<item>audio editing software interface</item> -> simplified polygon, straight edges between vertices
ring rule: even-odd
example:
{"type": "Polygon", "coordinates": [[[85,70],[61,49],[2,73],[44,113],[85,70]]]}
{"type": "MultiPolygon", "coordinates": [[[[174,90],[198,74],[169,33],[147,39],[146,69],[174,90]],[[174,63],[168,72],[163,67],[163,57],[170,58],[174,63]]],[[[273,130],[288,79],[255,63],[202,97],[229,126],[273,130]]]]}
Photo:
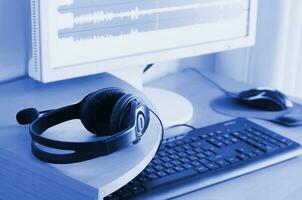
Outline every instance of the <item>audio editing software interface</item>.
{"type": "Polygon", "coordinates": [[[195,45],[205,42],[242,37],[245,37],[248,33],[249,0],[45,0],[44,7],[48,11],[42,15],[43,25],[48,27],[44,30],[43,41],[48,41],[49,57],[53,68],[76,64],[82,64],[102,60],[114,59],[129,56],[195,45]],[[187,36],[189,31],[190,37],[187,36]]]}

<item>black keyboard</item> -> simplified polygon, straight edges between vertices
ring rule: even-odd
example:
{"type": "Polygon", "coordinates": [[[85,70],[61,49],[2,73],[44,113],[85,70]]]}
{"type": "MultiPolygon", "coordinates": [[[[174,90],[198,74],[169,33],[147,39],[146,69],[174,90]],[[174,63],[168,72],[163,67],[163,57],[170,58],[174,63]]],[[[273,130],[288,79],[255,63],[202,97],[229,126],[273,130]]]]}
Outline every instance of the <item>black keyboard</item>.
{"type": "MultiPolygon", "coordinates": [[[[286,153],[295,151],[299,152],[300,145],[291,140],[242,118],[229,121],[189,132],[186,136],[180,136],[168,139],[164,141],[156,155],[148,166],[135,179],[119,190],[104,199],[132,199],[141,195],[150,193],[165,186],[167,191],[169,184],[173,188],[176,183],[184,185],[189,180],[193,179],[199,182],[210,177],[217,174],[223,174],[241,167],[247,167],[252,164],[266,160],[270,158],[282,155],[286,153]]],[[[293,157],[298,155],[298,153],[270,164],[260,165],[262,168],[293,157]]],[[[174,193],[169,198],[180,194],[174,193]]],[[[220,178],[218,182],[222,181],[220,178]]]]}

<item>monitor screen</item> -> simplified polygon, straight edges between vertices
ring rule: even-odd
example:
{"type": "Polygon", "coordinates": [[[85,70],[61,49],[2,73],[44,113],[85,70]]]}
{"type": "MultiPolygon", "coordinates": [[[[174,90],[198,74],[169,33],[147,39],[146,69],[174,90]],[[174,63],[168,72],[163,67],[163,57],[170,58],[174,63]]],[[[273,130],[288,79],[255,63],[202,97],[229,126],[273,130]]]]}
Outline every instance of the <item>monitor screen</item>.
{"type": "Polygon", "coordinates": [[[31,64],[40,75],[43,82],[102,72],[115,68],[143,64],[165,60],[193,56],[206,53],[217,52],[222,50],[251,45],[253,38],[251,31],[251,10],[254,0],[42,0],[33,0],[33,54],[33,60],[31,64]]]}

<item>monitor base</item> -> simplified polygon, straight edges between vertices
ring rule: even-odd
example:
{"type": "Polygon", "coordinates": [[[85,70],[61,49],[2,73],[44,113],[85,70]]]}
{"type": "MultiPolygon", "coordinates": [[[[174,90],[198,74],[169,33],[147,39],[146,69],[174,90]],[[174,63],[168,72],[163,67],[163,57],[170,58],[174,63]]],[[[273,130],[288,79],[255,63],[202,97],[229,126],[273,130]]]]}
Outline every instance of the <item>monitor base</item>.
{"type": "Polygon", "coordinates": [[[162,121],[165,128],[175,125],[179,124],[183,124],[188,122],[192,119],[193,115],[193,106],[191,102],[182,96],[176,93],[167,90],[156,88],[148,87],[144,87],[143,92],[149,99],[152,102],[156,109],[162,121]]]}

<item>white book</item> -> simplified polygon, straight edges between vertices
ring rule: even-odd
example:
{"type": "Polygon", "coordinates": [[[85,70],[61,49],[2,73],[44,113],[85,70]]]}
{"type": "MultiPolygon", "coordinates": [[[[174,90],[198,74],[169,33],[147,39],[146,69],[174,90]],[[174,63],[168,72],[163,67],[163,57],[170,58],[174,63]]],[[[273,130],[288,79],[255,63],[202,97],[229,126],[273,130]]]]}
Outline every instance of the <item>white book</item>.
{"type": "MultiPolygon", "coordinates": [[[[72,164],[51,164],[40,161],[31,153],[30,138],[27,127],[13,127],[1,130],[0,139],[0,185],[4,184],[5,187],[0,187],[0,197],[12,195],[16,198],[4,198],[7,199],[20,199],[21,196],[27,194],[35,194],[33,199],[40,199],[41,195],[45,199],[89,199],[93,200],[97,199],[101,199],[120,188],[138,175],[147,165],[152,159],[158,147],[160,139],[160,134],[154,134],[154,132],[160,133],[161,128],[155,117],[152,117],[151,123],[142,140],[139,144],[128,147],[109,155],[86,161],[72,164]]],[[[87,134],[79,121],[71,121],[50,129],[46,132],[46,136],[61,140],[83,141],[92,139],[94,137],[87,134]]]]}

